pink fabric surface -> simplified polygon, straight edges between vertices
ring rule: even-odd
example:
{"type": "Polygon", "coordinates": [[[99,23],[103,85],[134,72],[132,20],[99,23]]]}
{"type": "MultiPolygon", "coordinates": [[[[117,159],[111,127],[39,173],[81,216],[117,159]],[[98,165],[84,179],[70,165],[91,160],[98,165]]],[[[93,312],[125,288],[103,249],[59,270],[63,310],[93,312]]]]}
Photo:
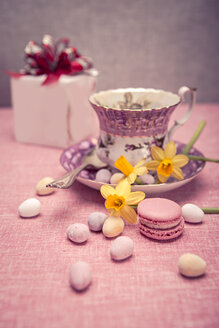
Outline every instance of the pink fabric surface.
{"type": "MultiPolygon", "coordinates": [[[[210,328],[219,326],[219,294],[218,253],[219,219],[218,215],[206,215],[202,224],[185,224],[184,234],[177,240],[162,243],[144,238],[139,232],[137,226],[126,225],[123,234],[132,238],[135,246],[134,256],[122,263],[113,262],[109,255],[110,240],[105,238],[101,233],[91,233],[88,242],[82,245],[76,245],[66,239],[65,231],[71,223],[78,222],[86,223],[88,215],[94,211],[104,211],[104,201],[98,192],[76,182],[70,190],[58,190],[52,195],[41,197],[35,195],[35,187],[38,181],[45,176],[58,177],[65,172],[59,163],[60,149],[15,143],[13,132],[12,110],[0,110],[0,200],[0,253],[0,328],[40,328],[104,327],[108,328],[141,327],[159,328],[163,327],[210,328]],[[71,289],[69,282],[69,272],[71,264],[78,260],[84,260],[91,264],[93,272],[93,283],[86,292],[78,293],[71,289]],[[178,273],[177,263],[179,256],[186,252],[196,253],[208,263],[206,275],[198,279],[186,279],[178,273]],[[36,197],[42,202],[42,211],[38,217],[30,219],[21,219],[16,211],[20,203],[29,197],[36,197]]],[[[203,206],[219,206],[219,165],[208,162],[202,173],[193,181],[177,190],[164,194],[156,195],[174,200],[181,205],[188,202],[203,206]]],[[[175,139],[187,142],[202,118],[207,120],[207,126],[197,142],[196,147],[209,157],[219,157],[219,141],[218,137],[219,105],[197,105],[189,121],[176,134],[175,139]]]]}

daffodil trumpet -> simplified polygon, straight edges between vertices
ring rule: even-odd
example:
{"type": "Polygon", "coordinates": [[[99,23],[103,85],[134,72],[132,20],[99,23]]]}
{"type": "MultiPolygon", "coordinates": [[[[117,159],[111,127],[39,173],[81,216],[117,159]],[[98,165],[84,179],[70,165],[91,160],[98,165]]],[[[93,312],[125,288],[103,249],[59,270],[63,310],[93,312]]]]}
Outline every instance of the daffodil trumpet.
{"type": "Polygon", "coordinates": [[[145,198],[144,192],[139,191],[131,192],[131,187],[127,179],[123,179],[123,180],[119,182],[115,188],[109,185],[103,185],[100,190],[101,194],[105,200],[105,206],[110,214],[110,216],[121,217],[128,222],[134,224],[137,220],[137,215],[135,211],[130,205],[136,205],[145,198]]]}
{"type": "Polygon", "coordinates": [[[186,155],[180,154],[176,155],[176,147],[175,143],[172,141],[167,144],[167,145],[164,150],[162,148],[155,146],[151,147],[151,155],[153,159],[153,160],[147,163],[146,162],[146,167],[150,170],[156,170],[157,172],[158,177],[159,181],[163,183],[166,182],[171,175],[175,178],[179,180],[185,179],[181,168],[182,167],[184,166],[188,163],[189,159],[186,155]]]}
{"type": "Polygon", "coordinates": [[[115,167],[122,172],[127,179],[130,184],[133,184],[136,180],[137,177],[142,175],[147,174],[148,171],[146,166],[144,165],[145,163],[145,159],[143,159],[134,166],[132,166],[129,162],[124,156],[120,156],[116,161],[114,164],[115,167]]]}

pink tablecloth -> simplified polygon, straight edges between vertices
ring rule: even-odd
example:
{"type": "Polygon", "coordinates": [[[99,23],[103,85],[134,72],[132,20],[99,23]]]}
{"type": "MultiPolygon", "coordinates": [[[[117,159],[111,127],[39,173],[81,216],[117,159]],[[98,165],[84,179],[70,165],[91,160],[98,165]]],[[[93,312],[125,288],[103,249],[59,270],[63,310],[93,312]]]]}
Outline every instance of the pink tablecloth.
{"type": "MultiPolygon", "coordinates": [[[[206,215],[203,224],[194,225],[186,224],[183,236],[172,242],[161,243],[149,240],[143,237],[135,226],[126,226],[123,234],[132,238],[135,245],[134,257],[122,263],[114,263],[109,256],[109,247],[111,242],[100,233],[91,233],[88,243],[80,246],[72,243],[66,239],[65,232],[69,224],[76,222],[86,223],[87,217],[92,211],[104,211],[103,200],[99,193],[76,182],[70,190],[60,190],[49,196],[41,197],[35,195],[35,185],[43,177],[48,176],[57,177],[63,174],[64,170],[59,163],[60,149],[56,149],[16,143],[13,134],[12,110],[0,110],[0,200],[0,262],[0,328],[40,328],[104,327],[108,328],[139,327],[173,327],[204,328],[219,327],[219,292],[218,255],[219,217],[215,215],[206,215]],[[93,266],[93,283],[85,293],[77,293],[70,288],[68,279],[70,265],[77,260],[86,260],[93,266]],[[191,252],[201,256],[207,263],[207,274],[199,279],[185,279],[178,272],[177,265],[178,257],[185,252],[191,252]],[[30,197],[37,197],[42,202],[42,210],[39,217],[32,219],[22,219],[18,216],[17,209],[20,203],[30,197]]],[[[199,177],[187,185],[177,190],[162,195],[181,204],[191,202],[201,206],[219,206],[219,165],[212,163],[208,163],[199,177]]],[[[206,119],[207,125],[201,137],[196,143],[196,147],[210,157],[219,157],[219,105],[197,105],[189,122],[176,133],[176,139],[187,142],[201,119],[206,119]]]]}

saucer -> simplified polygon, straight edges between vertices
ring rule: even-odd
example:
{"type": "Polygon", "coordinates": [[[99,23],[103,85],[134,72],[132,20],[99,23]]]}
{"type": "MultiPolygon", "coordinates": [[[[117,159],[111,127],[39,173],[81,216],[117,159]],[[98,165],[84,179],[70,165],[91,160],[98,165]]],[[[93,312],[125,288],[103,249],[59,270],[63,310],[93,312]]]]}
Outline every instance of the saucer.
{"type": "MultiPolygon", "coordinates": [[[[199,161],[190,160],[186,166],[182,168],[184,175],[184,179],[179,181],[172,177],[165,183],[158,184],[136,185],[132,185],[132,191],[142,191],[151,194],[165,192],[173,190],[182,186],[189,182],[199,175],[205,166],[205,162],[199,161]]],[[[83,158],[91,149],[95,147],[97,143],[97,139],[93,138],[89,138],[71,146],[63,151],[60,158],[60,164],[64,167],[66,171],[70,172],[76,168],[80,165],[83,158]]],[[[97,170],[91,169],[83,169],[77,178],[77,181],[93,189],[100,190],[100,187],[105,183],[102,183],[95,181],[95,177],[97,170]]],[[[178,153],[181,153],[185,146],[186,145],[178,141],[174,141],[177,147],[178,153]]],[[[190,155],[205,156],[199,151],[193,147],[190,151],[190,155]]],[[[114,187],[116,185],[111,185],[114,187]]]]}

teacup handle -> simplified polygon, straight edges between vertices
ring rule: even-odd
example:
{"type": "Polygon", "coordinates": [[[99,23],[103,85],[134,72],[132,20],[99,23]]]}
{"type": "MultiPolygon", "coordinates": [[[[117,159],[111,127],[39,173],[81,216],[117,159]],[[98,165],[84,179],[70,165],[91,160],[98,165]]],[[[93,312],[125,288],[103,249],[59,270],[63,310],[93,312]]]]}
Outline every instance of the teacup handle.
{"type": "Polygon", "coordinates": [[[172,138],[172,136],[176,129],[185,124],[185,123],[189,118],[191,114],[195,104],[196,100],[196,88],[191,88],[184,86],[182,86],[178,91],[178,93],[183,103],[184,101],[184,97],[186,93],[190,93],[191,96],[190,97],[188,104],[188,109],[185,115],[180,119],[175,121],[173,125],[168,132],[164,142],[164,144],[167,144],[172,138]]]}

